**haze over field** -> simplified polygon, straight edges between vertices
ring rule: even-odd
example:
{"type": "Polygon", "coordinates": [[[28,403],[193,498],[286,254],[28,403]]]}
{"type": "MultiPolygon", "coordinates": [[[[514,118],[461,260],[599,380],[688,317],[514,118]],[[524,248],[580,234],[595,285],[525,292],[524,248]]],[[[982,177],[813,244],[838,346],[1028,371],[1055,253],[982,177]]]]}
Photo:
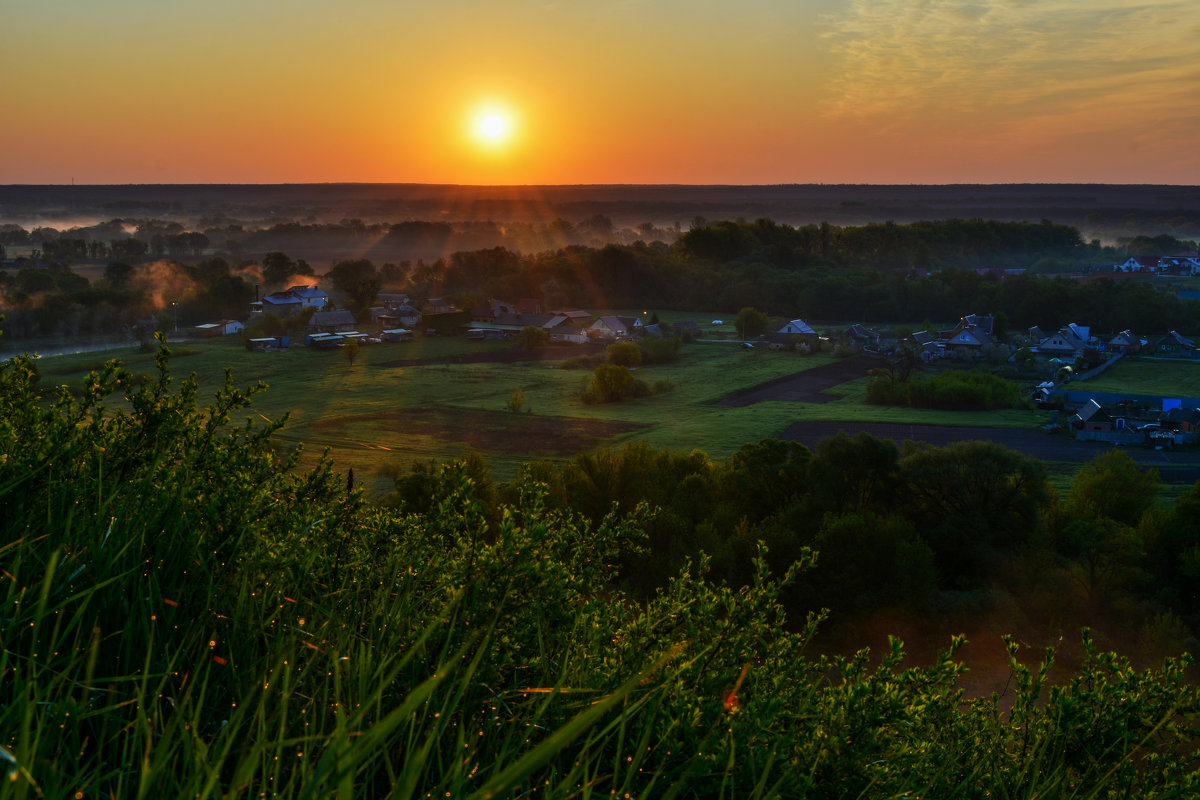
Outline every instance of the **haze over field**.
{"type": "Polygon", "coordinates": [[[540,2],[485,3],[462,0],[425,4],[349,0],[332,6],[310,0],[279,4],[253,0],[174,3],[9,0],[0,29],[0,66],[8,108],[26,110],[0,130],[0,184],[372,182],[479,184],[685,183],[689,184],[1070,182],[1200,184],[1200,58],[1200,5],[1191,0],[930,0],[754,0],[735,4],[600,0],[587,4],[540,2]]]}

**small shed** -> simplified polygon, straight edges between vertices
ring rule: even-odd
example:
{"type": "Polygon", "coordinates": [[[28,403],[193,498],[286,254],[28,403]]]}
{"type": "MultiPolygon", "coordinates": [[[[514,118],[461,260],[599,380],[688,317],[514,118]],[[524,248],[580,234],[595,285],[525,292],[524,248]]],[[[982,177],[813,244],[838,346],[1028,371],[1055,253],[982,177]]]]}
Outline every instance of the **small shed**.
{"type": "Polygon", "coordinates": [[[1093,399],[1089,399],[1069,421],[1074,428],[1094,432],[1110,432],[1113,428],[1113,418],[1093,399]]]}

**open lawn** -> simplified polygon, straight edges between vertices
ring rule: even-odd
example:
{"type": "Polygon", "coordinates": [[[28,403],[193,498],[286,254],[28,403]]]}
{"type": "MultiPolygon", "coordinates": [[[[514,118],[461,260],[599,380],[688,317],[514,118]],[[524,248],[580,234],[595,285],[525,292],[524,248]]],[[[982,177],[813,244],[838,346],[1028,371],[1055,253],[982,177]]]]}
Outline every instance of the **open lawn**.
{"type": "Polygon", "coordinates": [[[1122,359],[1093,380],[1075,384],[1069,384],[1067,388],[1105,392],[1142,394],[1172,397],[1200,397],[1200,361],[1181,359],[1141,358],[1136,357],[1122,359]]]}
{"type": "MultiPolygon", "coordinates": [[[[736,408],[715,403],[730,393],[835,361],[831,356],[743,349],[729,341],[700,341],[684,347],[677,361],[635,369],[635,376],[649,385],[669,381],[670,391],[622,403],[587,406],[579,396],[592,371],[567,368],[558,359],[505,363],[473,360],[510,349],[511,345],[447,337],[365,347],[352,367],[340,350],[311,350],[299,347],[272,353],[250,353],[232,339],[173,344],[172,371],[179,379],[193,371],[200,383],[202,399],[212,396],[229,367],[236,385],[265,381],[269,388],[256,399],[251,416],[274,420],[289,413],[289,422],[278,438],[283,447],[305,443],[305,463],[328,448],[339,469],[354,469],[357,480],[377,496],[390,489],[390,482],[376,474],[380,465],[451,459],[470,447],[485,453],[498,480],[511,478],[519,464],[537,457],[564,459],[579,451],[640,439],[656,447],[702,450],[715,458],[725,458],[743,444],[779,434],[799,420],[896,422],[900,423],[1033,428],[1043,421],[1034,411],[945,412],[872,406],[865,404],[865,378],[827,390],[830,400],[822,403],[770,401],[736,408]],[[519,387],[527,400],[526,414],[507,411],[508,396],[519,387]],[[413,359],[425,360],[417,366],[388,366],[413,359]]],[[[78,385],[86,372],[117,356],[135,373],[153,373],[153,355],[113,351],[41,359],[43,385],[78,385]]],[[[564,357],[578,352],[564,347],[564,357]]]]}

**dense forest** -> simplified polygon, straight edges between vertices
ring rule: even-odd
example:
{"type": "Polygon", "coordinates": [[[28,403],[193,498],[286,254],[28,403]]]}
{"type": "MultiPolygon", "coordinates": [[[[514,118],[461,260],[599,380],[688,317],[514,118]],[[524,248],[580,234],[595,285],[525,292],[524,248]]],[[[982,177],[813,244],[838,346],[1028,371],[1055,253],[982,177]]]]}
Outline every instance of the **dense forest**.
{"type": "MultiPolygon", "coordinates": [[[[434,244],[443,257],[377,264],[367,257],[338,261],[320,279],[340,301],[361,311],[380,289],[407,291],[415,297],[448,296],[466,306],[480,297],[539,297],[544,307],[623,308],[646,307],[720,311],[752,306],[774,315],[824,321],[896,322],[949,321],[968,313],[1003,314],[1015,331],[1035,324],[1049,330],[1075,320],[1100,332],[1190,330],[1196,305],[1141,281],[1118,281],[1097,270],[1133,254],[1170,254],[1196,244],[1166,236],[1135,238],[1121,251],[1082,241],[1076,229],[1058,224],[962,220],[839,227],[826,224],[795,227],[763,219],[752,223],[703,222],[667,242],[560,246],[526,252],[499,246],[460,250],[449,224],[412,222],[389,225],[281,225],[292,233],[282,239],[303,248],[303,231],[336,229],[339,236],[356,236],[369,229],[371,240],[434,244]],[[1083,270],[1086,280],[1054,274],[1065,268],[1083,270]],[[354,272],[359,285],[352,289],[339,277],[354,272]],[[1006,274],[1000,268],[1033,266],[1020,274],[1006,274]]],[[[158,251],[135,235],[111,240],[48,236],[8,226],[7,239],[41,236],[41,261],[0,271],[0,284],[12,339],[115,332],[144,320],[169,312],[171,324],[189,325],[221,318],[244,318],[255,293],[318,277],[306,259],[275,250],[255,262],[226,255],[198,255],[206,245],[187,232],[150,235],[162,239],[158,251]],[[100,276],[90,281],[71,266],[98,246],[112,248],[137,249],[135,256],[107,261],[100,276]]],[[[604,221],[591,220],[589,231],[605,227],[604,221]]],[[[563,223],[573,236],[584,227],[563,223]]]]}
{"type": "Polygon", "coordinates": [[[1183,644],[1199,603],[1193,587],[1200,544],[1200,486],[1166,510],[1154,504],[1156,479],[1117,453],[1084,467],[1063,498],[1053,496],[1040,463],[985,443],[921,449],[863,437],[828,439],[813,452],[785,442],[752,443],[725,462],[637,446],[582,455],[566,465],[530,463],[512,484],[494,485],[477,458],[395,474],[396,494],[378,506],[325,463],[302,473],[271,441],[283,422],[261,424],[249,409],[256,390],[228,382],[209,408],[196,407],[197,384],[171,380],[165,346],[155,376],[136,377],[115,363],[89,377],[79,393],[43,389],[31,358],[0,363],[0,493],[5,615],[0,616],[0,755],[14,796],[443,796],[980,797],[1005,796],[1181,797],[1200,788],[1196,733],[1200,694],[1188,678],[1189,656],[1139,667],[1108,651],[1125,619],[1144,616],[1138,646],[1155,657],[1183,644]],[[898,638],[872,653],[853,647],[854,619],[899,605],[954,623],[999,601],[1029,612],[1031,593],[1041,593],[1028,630],[1003,639],[1011,679],[1002,691],[965,695],[961,637],[946,637],[937,655],[910,666],[898,638]]]}

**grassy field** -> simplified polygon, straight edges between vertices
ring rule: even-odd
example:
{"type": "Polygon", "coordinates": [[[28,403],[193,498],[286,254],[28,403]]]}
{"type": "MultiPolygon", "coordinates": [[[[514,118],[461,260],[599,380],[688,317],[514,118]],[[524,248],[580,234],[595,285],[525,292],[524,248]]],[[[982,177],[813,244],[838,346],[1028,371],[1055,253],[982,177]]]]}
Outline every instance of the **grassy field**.
{"type": "MultiPolygon", "coordinates": [[[[305,444],[306,463],[328,447],[339,469],[353,468],[358,479],[376,496],[390,489],[390,482],[377,474],[380,465],[451,459],[470,447],[486,454],[498,480],[511,477],[520,463],[539,457],[559,459],[596,447],[640,439],[656,447],[703,451],[715,458],[725,458],[745,443],[777,435],[797,420],[902,422],[906,423],[1035,427],[1041,420],[1032,411],[945,412],[872,406],[865,404],[865,379],[844,384],[829,392],[835,399],[826,403],[766,402],[744,407],[717,406],[713,402],[736,390],[831,362],[830,356],[742,349],[727,341],[701,341],[685,346],[678,361],[635,369],[636,376],[650,385],[668,380],[673,388],[664,393],[624,403],[588,406],[578,398],[591,373],[589,369],[565,369],[559,360],[515,363],[469,362],[472,357],[510,348],[504,343],[474,342],[459,338],[433,338],[364,348],[352,367],[341,352],[297,348],[271,353],[250,353],[234,340],[204,340],[173,345],[172,371],[178,378],[195,372],[204,398],[222,383],[226,367],[240,386],[261,380],[270,387],[255,400],[254,412],[271,421],[290,413],[288,425],[277,438],[286,446],[305,444]],[[508,396],[519,387],[528,401],[526,414],[507,411],[508,396]],[[383,366],[412,358],[428,361],[418,366],[383,366]]],[[[152,355],[111,351],[41,359],[43,385],[77,385],[87,372],[118,356],[133,372],[148,373],[154,369],[152,355]]]]}
{"type": "Polygon", "coordinates": [[[1182,359],[1162,359],[1124,358],[1096,378],[1070,387],[1103,392],[1126,393],[1182,397],[1200,397],[1200,362],[1182,359]]]}

